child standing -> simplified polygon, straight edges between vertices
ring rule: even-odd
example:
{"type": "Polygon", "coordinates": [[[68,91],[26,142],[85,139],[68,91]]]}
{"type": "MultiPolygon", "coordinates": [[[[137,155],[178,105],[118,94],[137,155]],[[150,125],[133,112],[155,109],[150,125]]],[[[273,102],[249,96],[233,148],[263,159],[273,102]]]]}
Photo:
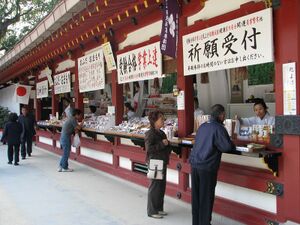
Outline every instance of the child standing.
{"type": "Polygon", "coordinates": [[[14,165],[18,166],[19,159],[19,155],[20,143],[21,135],[23,130],[22,125],[18,122],[17,121],[18,117],[16,113],[10,113],[9,117],[9,121],[5,124],[3,134],[1,141],[7,143],[8,145],[8,164],[12,164],[14,157],[14,165]]]}

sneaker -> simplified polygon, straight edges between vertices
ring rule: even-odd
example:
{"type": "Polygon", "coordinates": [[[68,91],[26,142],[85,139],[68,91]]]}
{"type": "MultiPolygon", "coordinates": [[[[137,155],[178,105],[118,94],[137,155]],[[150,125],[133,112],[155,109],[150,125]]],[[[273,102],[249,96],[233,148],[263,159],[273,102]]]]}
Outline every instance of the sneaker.
{"type": "Polygon", "coordinates": [[[73,172],[74,170],[70,168],[66,168],[68,169],[62,169],[62,172],[73,172]]]}
{"type": "Polygon", "coordinates": [[[168,215],[168,213],[164,211],[159,211],[158,214],[164,216],[168,215]]]}
{"type": "Polygon", "coordinates": [[[9,160],[8,164],[12,164],[11,160],[10,162],[9,160]]]}
{"type": "Polygon", "coordinates": [[[156,219],[160,219],[164,217],[163,216],[158,214],[152,214],[154,215],[150,215],[148,216],[156,219]]]}
{"type": "Polygon", "coordinates": [[[14,165],[17,166],[20,164],[16,162],[15,161],[14,165]]]}
{"type": "Polygon", "coordinates": [[[22,157],[22,160],[25,160],[26,158],[27,157],[22,157]]]}
{"type": "Polygon", "coordinates": [[[62,172],[62,167],[60,167],[56,170],[59,172],[62,172]]]}

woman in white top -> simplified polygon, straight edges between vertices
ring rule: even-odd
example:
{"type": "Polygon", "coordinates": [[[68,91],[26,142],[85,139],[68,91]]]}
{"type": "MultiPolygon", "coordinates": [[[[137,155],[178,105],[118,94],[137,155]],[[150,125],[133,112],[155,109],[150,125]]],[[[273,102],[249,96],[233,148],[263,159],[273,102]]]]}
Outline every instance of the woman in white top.
{"type": "Polygon", "coordinates": [[[275,125],[275,119],[272,115],[271,117],[268,111],[267,112],[268,106],[267,108],[266,104],[263,99],[259,99],[261,100],[256,101],[253,107],[256,116],[247,118],[238,118],[236,115],[236,118],[240,120],[241,125],[245,126],[260,125],[275,125]]]}
{"type": "Polygon", "coordinates": [[[127,102],[124,104],[125,108],[124,106],[124,111],[126,115],[128,120],[133,119],[131,118],[135,117],[135,113],[133,108],[129,102],[127,102]]]}

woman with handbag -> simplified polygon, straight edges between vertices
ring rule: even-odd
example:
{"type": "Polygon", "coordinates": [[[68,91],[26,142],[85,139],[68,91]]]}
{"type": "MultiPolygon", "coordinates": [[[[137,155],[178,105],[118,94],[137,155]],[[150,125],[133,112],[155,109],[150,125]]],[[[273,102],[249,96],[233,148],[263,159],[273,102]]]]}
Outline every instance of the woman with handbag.
{"type": "Polygon", "coordinates": [[[165,134],[161,129],[164,125],[164,114],[160,111],[154,111],[149,114],[149,119],[151,126],[150,130],[146,132],[145,139],[145,146],[147,154],[146,159],[147,164],[150,165],[152,160],[158,161],[161,160],[161,164],[163,165],[161,170],[155,170],[155,175],[151,179],[148,191],[148,197],[147,212],[149,217],[156,218],[163,218],[163,216],[167,215],[163,208],[165,191],[166,189],[166,177],[167,165],[169,162],[170,149],[168,147],[169,143],[165,134]],[[159,175],[161,176],[156,176],[158,173],[163,173],[159,175]]]}

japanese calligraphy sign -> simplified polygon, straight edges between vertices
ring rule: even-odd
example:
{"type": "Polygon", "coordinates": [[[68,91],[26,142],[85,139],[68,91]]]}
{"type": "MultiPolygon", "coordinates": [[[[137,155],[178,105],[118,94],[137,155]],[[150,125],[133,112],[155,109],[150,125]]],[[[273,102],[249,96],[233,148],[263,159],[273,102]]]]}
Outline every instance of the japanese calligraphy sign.
{"type": "Polygon", "coordinates": [[[71,91],[70,71],[66,71],[68,72],[65,72],[58,74],[54,76],[54,93],[56,94],[67,93],[71,91]]]}
{"type": "Polygon", "coordinates": [[[147,80],[162,76],[162,57],[160,49],[160,43],[159,42],[152,44],[121,54],[117,55],[118,69],[117,67],[118,73],[118,83],[124,83],[138,81],[143,80],[147,80]]]}
{"type": "Polygon", "coordinates": [[[110,42],[107,42],[101,45],[102,48],[106,63],[107,63],[107,67],[109,71],[116,69],[116,65],[113,53],[110,42]]]}
{"type": "Polygon", "coordinates": [[[104,89],[105,85],[105,77],[104,58],[102,49],[100,49],[78,59],[78,68],[79,86],[79,90],[81,93],[84,92],[93,91],[101,89],[104,89]]]}
{"type": "Polygon", "coordinates": [[[164,14],[161,33],[161,39],[160,43],[161,49],[162,54],[170,56],[174,58],[176,58],[177,52],[178,34],[179,14],[180,10],[180,6],[177,0],[165,0],[164,14]]]}
{"type": "Polygon", "coordinates": [[[224,23],[202,30],[183,36],[184,71],[184,75],[189,75],[232,68],[264,63],[271,62],[274,60],[273,47],[273,34],[272,13],[272,9],[266,9],[261,11],[224,23]]]}
{"type": "Polygon", "coordinates": [[[36,94],[38,99],[46,97],[48,97],[48,80],[43,80],[45,81],[39,82],[36,84],[36,94]]]}
{"type": "Polygon", "coordinates": [[[296,64],[294,61],[293,63],[289,63],[285,64],[282,65],[283,77],[283,88],[284,96],[283,94],[284,106],[284,115],[296,115],[297,113],[297,106],[296,102],[297,98],[296,91],[296,64]]]}

